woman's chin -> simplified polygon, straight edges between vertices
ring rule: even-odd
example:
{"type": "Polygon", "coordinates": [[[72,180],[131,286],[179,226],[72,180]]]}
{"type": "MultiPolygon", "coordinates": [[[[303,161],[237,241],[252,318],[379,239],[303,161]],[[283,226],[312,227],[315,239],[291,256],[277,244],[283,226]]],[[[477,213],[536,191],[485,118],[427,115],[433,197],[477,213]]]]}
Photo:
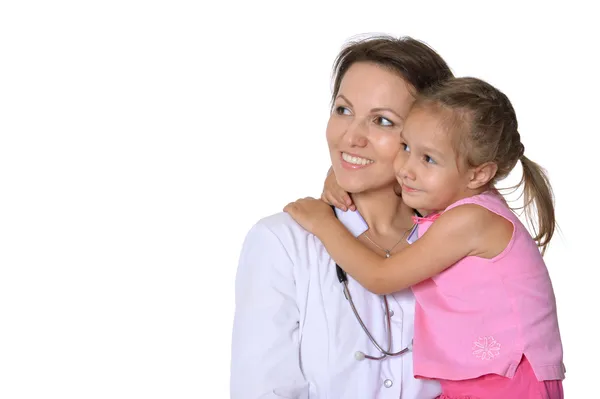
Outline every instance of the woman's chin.
{"type": "Polygon", "coordinates": [[[352,194],[358,194],[365,191],[369,189],[370,184],[364,179],[354,178],[351,176],[345,176],[341,174],[343,176],[336,175],[338,185],[345,191],[352,194]]]}

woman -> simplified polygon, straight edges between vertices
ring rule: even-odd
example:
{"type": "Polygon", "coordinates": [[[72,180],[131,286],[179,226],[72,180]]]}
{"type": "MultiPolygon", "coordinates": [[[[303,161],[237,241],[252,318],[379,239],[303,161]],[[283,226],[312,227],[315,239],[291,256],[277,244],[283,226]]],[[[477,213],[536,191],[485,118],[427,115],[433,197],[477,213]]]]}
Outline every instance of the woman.
{"type": "MultiPolygon", "coordinates": [[[[300,227],[284,212],[260,220],[249,232],[244,243],[236,279],[236,308],[233,333],[231,376],[231,397],[248,399],[263,398],[377,398],[432,399],[440,393],[438,383],[413,378],[411,353],[374,360],[356,358],[356,351],[379,358],[381,353],[374,347],[358,322],[338,280],[335,265],[318,240],[300,227]]],[[[410,38],[397,39],[386,37],[368,39],[348,45],[338,56],[334,65],[333,108],[326,132],[334,172],[341,189],[351,193],[358,212],[335,211],[345,226],[376,253],[392,255],[405,246],[413,212],[394,192],[395,179],[392,163],[400,147],[400,131],[417,92],[452,76],[449,68],[440,56],[424,44],[410,38]]],[[[410,345],[413,333],[414,296],[407,290],[388,296],[388,312],[391,322],[390,335],[386,327],[386,302],[383,297],[371,294],[348,276],[348,289],[356,308],[369,332],[387,351],[390,336],[392,353],[410,345]]]]}

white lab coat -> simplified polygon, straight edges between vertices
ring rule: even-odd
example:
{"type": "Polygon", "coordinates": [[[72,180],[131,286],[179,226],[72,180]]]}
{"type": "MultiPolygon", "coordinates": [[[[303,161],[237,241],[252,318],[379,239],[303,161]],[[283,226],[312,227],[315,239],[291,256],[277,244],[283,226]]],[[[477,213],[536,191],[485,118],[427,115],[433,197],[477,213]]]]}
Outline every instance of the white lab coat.
{"type": "MultiPolygon", "coordinates": [[[[317,238],[303,229],[284,212],[260,220],[247,234],[241,254],[236,279],[236,305],[233,333],[230,386],[232,399],[284,398],[297,399],[433,399],[441,392],[438,382],[414,379],[412,365],[412,352],[380,361],[368,360],[358,361],[353,357],[356,350],[379,356],[379,352],[370,342],[358,323],[337,279],[335,265],[323,246],[317,238]]],[[[386,345],[385,313],[382,297],[368,292],[348,275],[349,288],[359,313],[373,335],[381,345],[386,345]]],[[[388,296],[392,320],[393,351],[399,351],[412,341],[415,301],[410,289],[388,296]]],[[[338,217],[355,236],[362,234],[368,227],[358,212],[338,212],[338,217]]]]}

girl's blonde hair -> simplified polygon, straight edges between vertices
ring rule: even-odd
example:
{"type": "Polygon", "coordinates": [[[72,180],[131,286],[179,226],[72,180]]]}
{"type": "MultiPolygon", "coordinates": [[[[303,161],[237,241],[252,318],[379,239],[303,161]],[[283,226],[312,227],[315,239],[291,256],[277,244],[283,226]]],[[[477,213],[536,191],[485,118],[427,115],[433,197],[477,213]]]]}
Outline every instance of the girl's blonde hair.
{"type": "Polygon", "coordinates": [[[554,233],[556,226],[553,192],[547,175],[544,169],[524,155],[524,147],[520,139],[516,114],[512,105],[506,95],[488,83],[476,78],[454,78],[422,92],[415,106],[432,110],[443,116],[442,121],[453,135],[456,150],[471,168],[490,162],[495,163],[498,169],[490,184],[493,185],[508,176],[518,162],[522,163],[523,175],[516,188],[523,186],[525,214],[535,230],[534,239],[544,253],[554,233]],[[535,222],[534,213],[537,213],[537,229],[535,222]]]}

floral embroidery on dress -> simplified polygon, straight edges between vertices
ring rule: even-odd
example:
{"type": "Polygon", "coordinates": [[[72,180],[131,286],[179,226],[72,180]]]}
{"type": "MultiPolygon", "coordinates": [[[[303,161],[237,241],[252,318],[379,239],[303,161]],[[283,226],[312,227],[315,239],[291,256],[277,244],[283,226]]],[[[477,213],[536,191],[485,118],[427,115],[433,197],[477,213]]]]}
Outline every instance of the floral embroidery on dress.
{"type": "Polygon", "coordinates": [[[501,348],[501,344],[496,341],[491,335],[486,337],[479,337],[478,340],[473,343],[472,352],[474,356],[483,360],[489,360],[494,358],[498,356],[501,348]]]}

